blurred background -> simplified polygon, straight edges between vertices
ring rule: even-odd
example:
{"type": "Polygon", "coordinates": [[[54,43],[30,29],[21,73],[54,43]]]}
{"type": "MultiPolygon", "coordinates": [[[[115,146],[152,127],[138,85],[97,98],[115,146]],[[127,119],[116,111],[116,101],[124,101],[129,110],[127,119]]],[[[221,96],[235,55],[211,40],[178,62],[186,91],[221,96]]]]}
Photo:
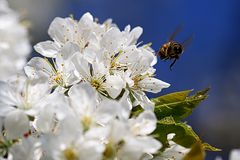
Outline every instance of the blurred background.
{"type": "MultiPolygon", "coordinates": [[[[207,153],[207,159],[212,160],[218,155],[227,160],[229,149],[240,147],[240,92],[240,44],[240,0],[203,0],[199,1],[185,0],[91,0],[9,0],[11,7],[17,10],[24,18],[30,22],[30,36],[32,44],[50,39],[47,34],[47,29],[54,17],[65,17],[73,14],[75,19],[79,19],[85,12],[90,12],[102,22],[108,18],[112,18],[115,23],[122,29],[130,23],[132,27],[141,26],[145,29],[140,41],[147,43],[152,41],[153,47],[156,51],[164,43],[179,25],[183,25],[183,31],[179,33],[175,39],[180,42],[184,41],[190,35],[194,34],[194,38],[192,42],[186,49],[180,60],[174,66],[172,71],[169,70],[170,62],[160,62],[154,67],[158,68],[157,73],[157,77],[170,83],[171,87],[156,95],[150,95],[152,98],[170,92],[191,89],[199,90],[211,86],[210,97],[198,107],[190,117],[186,120],[200,136],[205,141],[224,150],[223,152],[211,153],[207,153]]],[[[33,56],[38,55],[33,52],[33,56]]]]}

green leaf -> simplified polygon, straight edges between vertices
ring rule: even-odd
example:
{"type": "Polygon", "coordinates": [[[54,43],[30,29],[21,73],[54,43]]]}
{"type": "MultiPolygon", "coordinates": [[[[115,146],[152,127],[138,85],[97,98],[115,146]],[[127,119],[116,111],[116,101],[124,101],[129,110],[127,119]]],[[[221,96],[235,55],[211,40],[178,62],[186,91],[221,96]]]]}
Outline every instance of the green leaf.
{"type": "Polygon", "coordinates": [[[136,106],[132,108],[130,117],[137,117],[138,115],[144,111],[142,107],[139,105],[136,106]]]}
{"type": "Polygon", "coordinates": [[[192,91],[193,90],[189,90],[178,92],[172,93],[156,98],[150,100],[155,103],[155,110],[154,110],[156,115],[159,120],[166,117],[171,116],[175,119],[174,120],[178,122],[179,121],[185,118],[190,115],[195,107],[202,101],[207,98],[207,93],[209,89],[209,88],[206,89],[201,91],[192,96],[189,96],[189,95],[192,91]]]}
{"type": "Polygon", "coordinates": [[[189,153],[187,154],[186,155],[183,159],[184,160],[204,160],[205,156],[205,152],[201,143],[202,142],[196,142],[192,147],[189,153]]]}
{"type": "Polygon", "coordinates": [[[194,131],[189,126],[184,123],[178,122],[177,124],[174,120],[173,117],[169,116],[171,117],[166,117],[161,120],[157,123],[157,127],[153,134],[155,138],[159,140],[163,145],[162,151],[166,148],[170,147],[169,146],[167,135],[171,133],[175,133],[175,135],[173,139],[172,140],[176,143],[187,148],[189,148],[198,141],[200,141],[200,139],[194,131]]]}
{"type": "Polygon", "coordinates": [[[221,151],[221,149],[214,147],[207,143],[203,143],[202,145],[204,149],[204,150],[217,152],[220,151],[221,151]]]}
{"type": "Polygon", "coordinates": [[[153,136],[160,141],[163,145],[161,151],[163,151],[167,148],[169,147],[169,142],[167,138],[167,135],[171,133],[175,133],[175,135],[172,140],[173,141],[178,144],[186,148],[191,148],[195,143],[200,142],[202,143],[202,148],[205,150],[210,151],[221,151],[221,150],[208,144],[209,143],[203,143],[202,142],[198,135],[194,132],[192,128],[186,124],[181,122],[175,122],[173,117],[169,116],[170,117],[166,117],[158,121],[156,130],[154,131],[153,136]]]}

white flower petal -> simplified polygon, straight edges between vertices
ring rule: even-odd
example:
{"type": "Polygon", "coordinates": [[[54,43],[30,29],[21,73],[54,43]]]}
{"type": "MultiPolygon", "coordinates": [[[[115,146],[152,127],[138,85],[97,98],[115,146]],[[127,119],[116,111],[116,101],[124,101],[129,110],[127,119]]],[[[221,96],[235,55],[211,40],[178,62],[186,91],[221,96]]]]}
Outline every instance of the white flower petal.
{"type": "Polygon", "coordinates": [[[117,97],[121,92],[124,87],[125,87],[125,83],[122,78],[118,75],[109,75],[111,76],[107,76],[106,79],[106,90],[112,98],[117,98],[117,97]]]}
{"type": "Polygon", "coordinates": [[[36,141],[36,140],[31,137],[24,139],[21,141],[13,144],[13,145],[10,149],[10,153],[12,154],[13,158],[13,160],[39,160],[42,154],[42,152],[40,148],[40,143],[36,141]]]}
{"type": "Polygon", "coordinates": [[[93,71],[93,76],[98,77],[102,77],[102,76],[107,74],[108,73],[108,69],[105,67],[104,63],[100,62],[93,61],[92,65],[93,71]]]}
{"type": "Polygon", "coordinates": [[[8,105],[14,106],[17,104],[16,97],[17,99],[16,95],[17,96],[15,92],[6,82],[0,81],[0,103],[8,105]]]}
{"type": "Polygon", "coordinates": [[[106,136],[107,138],[107,136],[109,132],[109,126],[104,127],[100,126],[96,126],[98,127],[91,127],[87,132],[86,130],[85,137],[88,139],[104,139],[106,136]]]}
{"type": "Polygon", "coordinates": [[[116,101],[110,100],[106,100],[104,101],[103,101],[99,104],[96,113],[97,111],[96,116],[96,121],[100,124],[105,125],[110,121],[115,118],[116,118],[117,114],[121,108],[121,106],[116,101]]]}
{"type": "Polygon", "coordinates": [[[138,27],[133,28],[131,32],[130,33],[130,38],[128,38],[132,41],[129,41],[129,44],[136,44],[137,42],[137,41],[143,32],[143,28],[138,26],[138,27]]]}
{"type": "Polygon", "coordinates": [[[146,153],[141,157],[141,160],[151,160],[155,157],[153,155],[146,153]]]}
{"type": "Polygon", "coordinates": [[[137,140],[139,144],[141,144],[143,150],[141,150],[145,153],[156,153],[162,146],[162,144],[157,140],[149,136],[144,136],[146,137],[137,137],[137,140]]]}
{"type": "Polygon", "coordinates": [[[89,64],[87,60],[80,54],[75,54],[73,57],[72,61],[76,69],[76,70],[81,78],[84,78],[86,80],[90,80],[89,78],[91,77],[89,64]]]}
{"type": "Polygon", "coordinates": [[[50,133],[54,128],[55,123],[56,125],[55,113],[54,108],[52,106],[50,107],[47,106],[47,107],[42,108],[40,111],[38,116],[36,116],[36,130],[37,128],[38,132],[43,133],[50,133]]]}
{"type": "Polygon", "coordinates": [[[131,101],[129,97],[129,91],[125,90],[124,94],[123,95],[119,101],[120,105],[121,103],[121,108],[118,115],[119,119],[127,120],[129,118],[131,110],[132,110],[132,105],[131,101]]]}
{"type": "Polygon", "coordinates": [[[156,153],[161,147],[162,146],[160,142],[156,140],[151,137],[127,137],[125,140],[125,144],[121,150],[119,152],[119,157],[125,160],[138,160],[142,157],[147,153],[156,153]]]}
{"type": "Polygon", "coordinates": [[[159,92],[164,88],[167,88],[171,85],[167,83],[155,78],[150,77],[146,77],[148,78],[145,78],[142,80],[138,82],[139,88],[140,86],[142,90],[154,93],[158,93],[159,92]]]}
{"type": "Polygon", "coordinates": [[[82,143],[81,144],[80,149],[79,147],[80,152],[79,156],[80,155],[79,159],[88,160],[86,159],[93,160],[102,160],[102,154],[104,150],[104,146],[100,142],[93,140],[87,140],[82,143]]]}
{"type": "Polygon", "coordinates": [[[29,121],[27,115],[22,111],[17,109],[9,113],[6,117],[4,121],[4,125],[6,130],[7,136],[10,139],[16,139],[23,136],[25,133],[29,131],[29,121]]]}
{"type": "Polygon", "coordinates": [[[27,88],[24,94],[28,95],[26,97],[26,101],[31,105],[33,106],[31,107],[35,107],[36,104],[41,103],[44,99],[45,97],[49,96],[50,92],[51,92],[51,88],[49,87],[48,83],[35,83],[29,80],[26,81],[26,85],[25,87],[27,88]]]}
{"type": "Polygon", "coordinates": [[[49,41],[44,41],[46,42],[41,42],[35,45],[34,48],[37,52],[46,57],[53,58],[55,58],[57,54],[60,49],[61,48],[54,43],[55,42],[49,41]]]}
{"type": "Polygon", "coordinates": [[[132,77],[141,75],[142,74],[146,73],[146,71],[148,71],[150,67],[150,62],[149,64],[147,60],[146,62],[146,58],[144,58],[141,56],[139,57],[137,57],[139,58],[135,60],[135,63],[134,63],[129,66],[129,70],[132,71],[131,77],[132,75],[132,77]]]}
{"type": "Polygon", "coordinates": [[[11,106],[4,104],[0,104],[0,117],[4,117],[10,112],[14,110],[15,110],[15,108],[11,106]]]}
{"type": "Polygon", "coordinates": [[[97,103],[97,92],[93,89],[91,85],[87,83],[83,83],[75,85],[69,90],[69,92],[68,93],[71,100],[71,103],[74,108],[73,108],[75,112],[78,112],[75,114],[80,114],[80,116],[87,115],[87,114],[91,114],[95,111],[97,103]]]}
{"type": "Polygon", "coordinates": [[[31,59],[24,68],[24,70],[27,76],[31,79],[36,80],[40,83],[42,83],[48,81],[49,77],[55,74],[53,70],[50,66],[48,62],[44,59],[39,57],[35,57],[31,59]]]}
{"type": "Polygon", "coordinates": [[[143,110],[148,110],[153,111],[154,109],[154,103],[149,100],[149,99],[143,91],[142,91],[136,90],[138,91],[133,91],[133,95],[135,99],[133,106],[135,106],[139,105],[143,108],[145,109],[143,110]]]}
{"type": "Polygon", "coordinates": [[[58,72],[62,73],[62,78],[66,86],[68,86],[72,85],[76,82],[80,81],[79,77],[76,76],[74,72],[75,72],[75,67],[71,60],[74,55],[76,54],[80,54],[79,51],[79,49],[77,45],[70,42],[66,44],[65,44],[59,52],[59,54],[57,55],[55,60],[58,72]]]}
{"type": "Polygon", "coordinates": [[[110,127],[110,128],[109,132],[110,131],[108,139],[109,137],[113,142],[117,143],[122,140],[124,139],[122,138],[129,134],[127,124],[126,126],[126,122],[120,121],[119,121],[115,119],[116,120],[113,120],[109,127],[110,127]],[[120,133],[122,134],[119,134],[120,133]]]}
{"type": "Polygon", "coordinates": [[[132,45],[127,47],[126,47],[123,52],[124,53],[121,53],[117,60],[119,62],[122,64],[124,64],[128,66],[128,65],[136,63],[136,60],[140,58],[140,51],[142,50],[136,49],[138,48],[134,45],[132,45]]]}
{"type": "Polygon", "coordinates": [[[106,32],[100,42],[101,46],[107,50],[109,55],[110,55],[110,56],[115,54],[115,53],[119,52],[120,48],[124,43],[122,36],[122,34],[120,30],[118,28],[114,27],[112,28],[106,32]]]}
{"type": "Polygon", "coordinates": [[[157,57],[155,55],[154,51],[151,50],[147,48],[147,49],[144,47],[139,47],[140,51],[141,49],[142,56],[144,56],[144,59],[145,63],[150,64],[150,66],[152,66],[156,64],[157,62],[157,57]]]}
{"type": "Polygon", "coordinates": [[[156,157],[156,160],[163,160],[167,159],[172,160],[182,160],[187,153],[188,153],[190,149],[186,148],[183,147],[179,145],[174,143],[175,144],[171,144],[171,147],[166,149],[159,157],[156,157]]]}
{"type": "Polygon", "coordinates": [[[133,119],[133,123],[131,125],[133,132],[137,135],[146,135],[151,133],[155,130],[156,126],[157,119],[156,118],[155,114],[151,111],[145,111],[139,115],[134,121],[133,119]]]}
{"type": "Polygon", "coordinates": [[[240,156],[240,149],[235,149],[231,151],[229,159],[232,160],[239,160],[240,156]]]}
{"type": "Polygon", "coordinates": [[[29,37],[27,32],[27,28],[21,22],[21,16],[17,13],[11,9],[9,8],[7,0],[0,0],[0,54],[0,80],[2,80],[6,81],[14,75],[21,71],[24,66],[32,48],[29,42],[29,37]]]}
{"type": "Polygon", "coordinates": [[[67,60],[71,59],[74,54],[78,52],[79,52],[79,47],[75,44],[71,42],[66,43],[62,48],[61,47],[60,54],[63,60],[67,60]]]}
{"type": "Polygon", "coordinates": [[[73,41],[74,37],[74,30],[76,23],[72,18],[62,18],[56,17],[51,24],[49,28],[48,33],[54,41],[60,45],[62,45],[69,41],[73,41]]]}
{"type": "Polygon", "coordinates": [[[91,26],[92,26],[93,22],[93,16],[88,12],[84,14],[79,21],[79,27],[81,27],[85,28],[91,26]]]}

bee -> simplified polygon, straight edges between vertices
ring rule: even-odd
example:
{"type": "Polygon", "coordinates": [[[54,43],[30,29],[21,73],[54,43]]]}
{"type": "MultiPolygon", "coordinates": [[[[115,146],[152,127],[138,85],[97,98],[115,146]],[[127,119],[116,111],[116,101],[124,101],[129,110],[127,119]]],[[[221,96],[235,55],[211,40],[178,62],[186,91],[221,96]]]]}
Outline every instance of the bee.
{"type": "Polygon", "coordinates": [[[192,35],[186,39],[183,43],[180,43],[174,40],[173,40],[176,35],[181,31],[181,27],[178,27],[175,32],[171,35],[169,39],[166,43],[162,45],[157,53],[159,56],[161,60],[173,60],[173,61],[170,66],[170,69],[171,71],[173,66],[183,53],[185,48],[192,40],[192,35]]]}

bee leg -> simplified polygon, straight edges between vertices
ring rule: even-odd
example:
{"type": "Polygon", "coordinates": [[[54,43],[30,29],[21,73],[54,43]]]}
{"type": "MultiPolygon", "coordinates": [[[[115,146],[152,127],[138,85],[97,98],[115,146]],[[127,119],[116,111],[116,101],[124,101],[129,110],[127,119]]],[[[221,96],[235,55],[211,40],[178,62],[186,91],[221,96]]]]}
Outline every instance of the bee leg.
{"type": "Polygon", "coordinates": [[[176,57],[170,66],[170,70],[172,71],[172,68],[175,63],[177,59],[176,57]]]}
{"type": "Polygon", "coordinates": [[[162,60],[165,61],[166,61],[170,58],[168,57],[167,57],[162,60]]]}

